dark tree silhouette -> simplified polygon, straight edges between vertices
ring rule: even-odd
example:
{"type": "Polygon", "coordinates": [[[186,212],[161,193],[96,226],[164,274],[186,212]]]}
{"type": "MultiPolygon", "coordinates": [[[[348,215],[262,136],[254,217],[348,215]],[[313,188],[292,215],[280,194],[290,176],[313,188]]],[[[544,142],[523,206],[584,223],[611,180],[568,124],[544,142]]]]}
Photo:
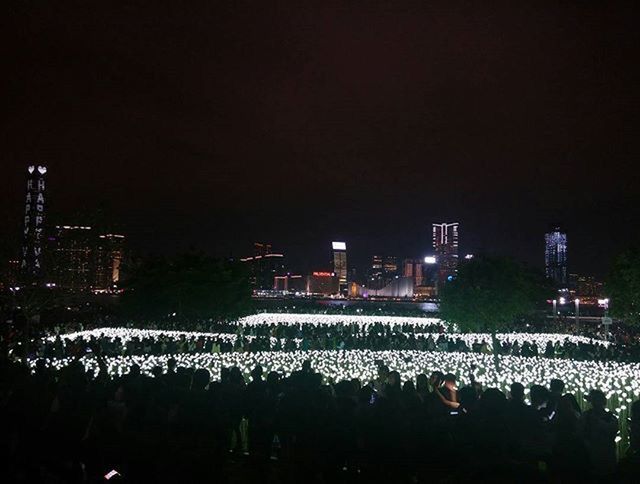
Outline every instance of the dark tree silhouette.
{"type": "Polygon", "coordinates": [[[125,314],[136,317],[153,318],[162,318],[175,313],[177,317],[188,319],[233,317],[245,314],[251,310],[251,293],[246,270],[240,263],[213,258],[197,253],[188,253],[172,258],[150,258],[144,261],[129,274],[123,297],[123,309],[125,314]]]}
{"type": "Polygon", "coordinates": [[[463,331],[487,332],[492,334],[493,340],[494,362],[498,370],[498,342],[495,336],[497,332],[507,330],[516,330],[519,323],[529,316],[551,295],[552,291],[543,276],[528,269],[511,259],[499,257],[477,257],[461,266],[457,275],[453,280],[446,283],[441,291],[440,314],[443,320],[456,325],[463,331]]]}
{"type": "Polygon", "coordinates": [[[637,248],[625,251],[616,258],[606,284],[607,293],[610,299],[610,309],[612,315],[623,320],[627,323],[636,325],[640,324],[640,252],[637,248]]]}

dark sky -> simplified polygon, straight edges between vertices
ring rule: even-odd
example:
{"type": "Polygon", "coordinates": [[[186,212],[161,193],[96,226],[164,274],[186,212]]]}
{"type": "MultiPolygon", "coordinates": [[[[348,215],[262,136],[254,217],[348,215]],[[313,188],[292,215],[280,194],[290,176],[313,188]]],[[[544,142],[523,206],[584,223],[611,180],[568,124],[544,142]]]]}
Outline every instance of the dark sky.
{"type": "Polygon", "coordinates": [[[595,2],[330,2],[189,1],[55,2],[21,0],[4,3],[6,27],[2,27],[3,103],[0,139],[2,237],[9,241],[19,229],[26,165],[40,161],[50,166],[49,205],[56,222],[73,223],[80,215],[100,209],[109,221],[117,221],[137,252],[174,252],[193,246],[217,254],[245,255],[254,240],[268,240],[288,255],[295,268],[319,267],[329,259],[330,240],[347,240],[352,260],[362,261],[375,252],[417,257],[429,252],[432,221],[460,221],[462,251],[509,254],[541,267],[543,256],[543,234],[549,223],[560,222],[568,230],[571,271],[602,274],[607,270],[611,255],[640,238],[638,224],[640,131],[639,18],[631,3],[595,2]]]}

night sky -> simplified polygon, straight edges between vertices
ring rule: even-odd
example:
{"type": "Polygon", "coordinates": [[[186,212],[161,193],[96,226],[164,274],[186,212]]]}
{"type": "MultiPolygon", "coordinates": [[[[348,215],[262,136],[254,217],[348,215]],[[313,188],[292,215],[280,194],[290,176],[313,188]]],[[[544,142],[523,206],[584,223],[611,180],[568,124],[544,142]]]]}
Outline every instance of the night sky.
{"type": "Polygon", "coordinates": [[[351,259],[362,264],[373,252],[418,257],[430,252],[432,222],[459,221],[462,252],[509,254],[540,268],[543,263],[543,234],[550,223],[561,223],[568,231],[570,272],[605,274],[613,254],[638,240],[640,132],[639,18],[631,3],[595,2],[350,2],[167,1],[73,2],[22,0],[3,3],[6,26],[2,28],[3,104],[0,137],[0,236],[7,242],[18,238],[27,164],[40,162],[48,165],[50,222],[74,224],[95,212],[126,234],[136,253],[171,253],[193,247],[218,255],[247,255],[254,240],[271,241],[299,270],[322,268],[330,258],[330,240],[346,240],[351,259]]]}

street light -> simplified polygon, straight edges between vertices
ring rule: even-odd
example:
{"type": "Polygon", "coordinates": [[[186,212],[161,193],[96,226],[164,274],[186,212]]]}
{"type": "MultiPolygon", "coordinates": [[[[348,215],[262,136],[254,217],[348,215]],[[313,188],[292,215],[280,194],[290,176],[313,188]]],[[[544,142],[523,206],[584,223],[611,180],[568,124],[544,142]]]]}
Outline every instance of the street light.
{"type": "Polygon", "coordinates": [[[553,321],[554,325],[556,324],[557,320],[557,299],[554,298],[552,302],[553,310],[553,321]]]}
{"type": "Polygon", "coordinates": [[[579,317],[580,301],[577,297],[575,300],[575,315],[576,329],[576,333],[579,334],[579,317]]]}

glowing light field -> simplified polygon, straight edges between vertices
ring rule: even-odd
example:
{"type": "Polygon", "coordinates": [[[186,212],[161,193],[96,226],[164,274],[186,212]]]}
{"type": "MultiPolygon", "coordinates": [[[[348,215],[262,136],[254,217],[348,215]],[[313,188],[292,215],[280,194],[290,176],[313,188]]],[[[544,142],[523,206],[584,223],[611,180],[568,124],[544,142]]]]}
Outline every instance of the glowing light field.
{"type": "MultiPolygon", "coordinates": [[[[469,383],[472,365],[475,379],[485,387],[497,387],[507,394],[510,383],[519,382],[528,387],[533,384],[548,385],[552,378],[560,378],[566,383],[566,391],[575,394],[581,405],[585,404],[583,397],[590,389],[597,388],[605,392],[609,401],[609,407],[619,419],[622,430],[619,441],[626,442],[626,421],[631,403],[640,397],[640,364],[533,357],[499,356],[500,372],[495,372],[492,355],[469,353],[418,351],[379,351],[363,350],[245,352],[162,355],[113,356],[105,358],[110,375],[124,375],[134,363],[139,365],[143,373],[149,374],[155,365],[165,368],[168,359],[173,356],[181,367],[209,369],[213,379],[218,379],[222,368],[237,366],[247,376],[256,364],[262,365],[266,371],[277,371],[286,375],[300,368],[304,360],[309,359],[313,368],[330,381],[357,378],[364,382],[374,379],[377,373],[376,361],[382,361],[392,369],[399,372],[403,380],[413,379],[419,374],[437,370],[458,374],[461,386],[469,383]]],[[[374,322],[399,328],[404,324],[419,326],[442,324],[438,319],[425,319],[414,324],[414,318],[358,317],[283,314],[271,315],[261,314],[239,320],[237,324],[249,327],[263,323],[298,324],[302,322],[318,325],[355,324],[369,329],[374,322]]],[[[194,338],[203,337],[238,338],[233,334],[131,329],[123,328],[101,328],[60,336],[64,339],[119,338],[124,341],[134,337],[194,338]]],[[[505,333],[498,338],[519,341],[534,341],[540,348],[548,342],[577,341],[606,344],[602,341],[557,334],[505,333]]],[[[94,373],[100,371],[96,357],[89,354],[80,359],[86,369],[94,373]]],[[[488,334],[465,334],[451,333],[450,336],[463,337],[471,343],[475,340],[490,341],[488,334]]],[[[46,360],[48,366],[60,368],[68,364],[72,359],[46,360]]]]}

